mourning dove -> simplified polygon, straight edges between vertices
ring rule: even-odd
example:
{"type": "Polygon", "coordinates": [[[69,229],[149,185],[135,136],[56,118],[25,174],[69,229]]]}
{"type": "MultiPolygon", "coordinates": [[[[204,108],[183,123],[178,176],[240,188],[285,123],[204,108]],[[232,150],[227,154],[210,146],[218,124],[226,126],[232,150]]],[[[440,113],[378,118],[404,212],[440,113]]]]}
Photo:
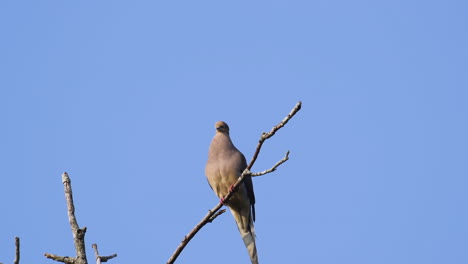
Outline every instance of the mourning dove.
{"type": "MultiPolygon", "coordinates": [[[[246,160],[244,156],[233,144],[229,135],[229,127],[223,120],[215,123],[216,133],[210,145],[208,159],[205,170],[208,181],[211,187],[217,196],[222,199],[228,193],[230,188],[237,180],[247,166],[246,160]]],[[[242,238],[250,256],[252,264],[258,264],[257,251],[255,241],[255,236],[253,223],[255,220],[255,199],[251,177],[246,177],[235,193],[230,198],[226,203],[230,210],[235,220],[242,238]]]]}

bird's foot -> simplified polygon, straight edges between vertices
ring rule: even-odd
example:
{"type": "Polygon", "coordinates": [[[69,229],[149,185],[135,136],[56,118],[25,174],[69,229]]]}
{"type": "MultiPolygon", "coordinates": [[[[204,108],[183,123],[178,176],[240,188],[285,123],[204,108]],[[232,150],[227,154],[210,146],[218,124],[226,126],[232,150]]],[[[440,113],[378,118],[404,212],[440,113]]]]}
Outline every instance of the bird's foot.
{"type": "Polygon", "coordinates": [[[234,189],[234,185],[236,184],[232,184],[229,188],[229,192],[232,192],[234,189]]]}

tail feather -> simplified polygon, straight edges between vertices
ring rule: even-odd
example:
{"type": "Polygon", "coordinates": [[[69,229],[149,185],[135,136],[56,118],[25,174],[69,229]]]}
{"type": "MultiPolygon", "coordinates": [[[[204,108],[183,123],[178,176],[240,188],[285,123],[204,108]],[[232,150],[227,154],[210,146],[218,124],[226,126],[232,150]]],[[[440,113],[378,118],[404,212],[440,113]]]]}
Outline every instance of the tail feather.
{"type": "Polygon", "coordinates": [[[257,250],[256,247],[255,238],[255,234],[251,232],[244,232],[246,233],[241,232],[242,238],[249,254],[252,264],[258,264],[257,250]]]}
{"type": "Polygon", "coordinates": [[[256,250],[255,233],[252,219],[250,216],[250,212],[243,210],[238,211],[230,208],[236,222],[239,231],[249,254],[250,258],[252,264],[258,264],[257,249],[256,250]]]}

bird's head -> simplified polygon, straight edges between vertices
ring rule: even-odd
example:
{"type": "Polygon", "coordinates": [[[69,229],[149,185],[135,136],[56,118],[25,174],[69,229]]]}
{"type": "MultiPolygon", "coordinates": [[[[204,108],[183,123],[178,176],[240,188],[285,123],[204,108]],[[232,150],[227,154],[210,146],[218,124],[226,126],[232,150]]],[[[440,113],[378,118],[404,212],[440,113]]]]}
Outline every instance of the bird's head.
{"type": "Polygon", "coordinates": [[[219,121],[215,123],[215,128],[217,131],[217,132],[229,134],[229,128],[228,124],[223,121],[219,121]]]}

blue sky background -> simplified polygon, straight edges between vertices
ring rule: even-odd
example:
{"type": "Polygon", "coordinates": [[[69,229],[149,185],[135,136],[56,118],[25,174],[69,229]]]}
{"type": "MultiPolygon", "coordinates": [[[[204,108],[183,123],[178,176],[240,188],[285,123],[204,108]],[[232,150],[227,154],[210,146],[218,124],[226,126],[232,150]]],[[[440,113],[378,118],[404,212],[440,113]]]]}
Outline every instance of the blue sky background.
{"type": "MultiPolygon", "coordinates": [[[[75,256],[60,175],[66,170],[71,176],[79,225],[88,227],[87,242],[89,260],[93,262],[91,243],[98,243],[102,255],[119,253],[111,263],[165,263],[183,237],[218,201],[205,179],[204,168],[215,121],[223,120],[229,123],[234,144],[250,159],[260,135],[279,122],[300,99],[304,107],[293,120],[265,145],[253,171],[268,169],[289,150],[291,159],[272,174],[254,179],[257,202],[257,241],[260,263],[374,264],[379,263],[466,263],[468,256],[468,5],[466,1],[62,1],[0,1],[0,141],[0,262],[12,263],[14,256],[14,236],[20,236],[22,244],[22,263],[53,263],[43,253],[75,256]]],[[[177,263],[248,263],[248,257],[231,215],[224,214],[197,235],[181,255],[177,263]]]]}

